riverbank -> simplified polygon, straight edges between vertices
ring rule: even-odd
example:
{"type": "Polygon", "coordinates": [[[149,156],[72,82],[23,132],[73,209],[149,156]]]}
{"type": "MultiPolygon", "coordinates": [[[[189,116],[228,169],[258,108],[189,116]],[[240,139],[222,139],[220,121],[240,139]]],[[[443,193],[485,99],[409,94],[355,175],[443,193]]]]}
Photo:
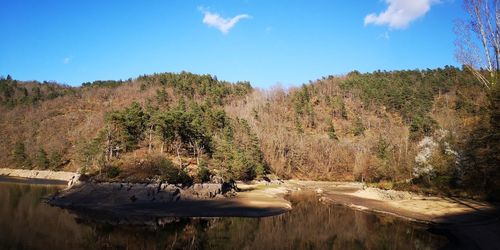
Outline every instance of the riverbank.
{"type": "MultiPolygon", "coordinates": [[[[147,198],[152,197],[149,201],[162,200],[172,202],[168,199],[186,200],[213,200],[219,202],[227,200],[239,206],[245,206],[261,208],[270,207],[272,211],[277,208],[281,211],[286,211],[291,208],[290,203],[285,200],[284,196],[289,193],[307,190],[316,192],[324,203],[335,203],[345,205],[360,210],[367,210],[384,213],[411,220],[429,223],[450,223],[450,218],[459,222],[475,216],[484,217],[497,212],[498,205],[485,202],[447,197],[425,196],[407,192],[366,188],[362,183],[350,182],[331,182],[289,180],[281,182],[267,182],[237,183],[238,192],[230,198],[223,197],[222,184],[196,184],[189,188],[181,188],[171,185],[159,184],[161,185],[148,184],[118,183],[81,185],[77,188],[69,189],[62,197],[69,198],[65,205],[71,204],[71,198],[78,202],[74,206],[90,206],[94,203],[104,204],[108,206],[130,202],[130,197],[135,195],[135,199],[141,199],[136,204],[148,202],[147,198]],[[99,201],[105,197],[109,197],[108,202],[99,201]],[[82,200],[81,194],[88,194],[86,198],[82,200]]],[[[22,178],[65,181],[70,186],[78,182],[79,174],[71,172],[40,170],[29,170],[0,168],[0,177],[4,176],[10,178],[22,178]]]]}
{"type": "Polygon", "coordinates": [[[12,180],[16,181],[16,178],[21,178],[32,179],[36,183],[37,179],[42,183],[46,183],[50,184],[50,181],[57,181],[61,184],[66,184],[70,186],[78,180],[80,176],[80,174],[72,172],[59,171],[43,170],[32,170],[20,169],[0,168],[0,177],[7,177],[12,180]]]}
{"type": "Polygon", "coordinates": [[[393,215],[411,220],[430,223],[446,223],[450,221],[444,219],[444,218],[474,213],[482,213],[486,215],[492,213],[497,212],[498,204],[467,199],[449,197],[427,196],[404,191],[386,190],[365,187],[362,183],[350,182],[329,182],[291,180],[285,181],[283,185],[292,192],[297,191],[308,190],[316,192],[322,201],[326,203],[333,203],[342,204],[360,210],[366,210],[393,215]]]}
{"type": "Polygon", "coordinates": [[[448,197],[426,196],[408,192],[367,188],[362,183],[344,182],[291,181],[285,181],[284,185],[290,192],[307,190],[315,192],[323,203],[330,204],[341,204],[357,210],[380,213],[428,224],[432,232],[447,236],[450,240],[449,249],[497,249],[500,244],[500,208],[499,204],[473,200],[448,197]]]}
{"type": "MultiPolygon", "coordinates": [[[[458,245],[470,248],[489,249],[500,244],[500,219],[499,204],[448,197],[426,196],[408,192],[367,188],[362,183],[346,182],[328,182],[289,180],[281,182],[258,182],[246,183],[238,182],[235,189],[231,188],[230,194],[223,190],[222,184],[196,184],[189,187],[161,184],[113,183],[96,183],[86,182],[78,183],[52,197],[48,202],[53,205],[67,208],[87,216],[100,216],[106,219],[112,218],[118,223],[139,223],[146,220],[161,224],[167,217],[259,217],[276,215],[290,211],[292,207],[286,196],[291,193],[314,192],[323,204],[341,204],[357,210],[380,213],[428,224],[433,232],[445,235],[458,245]]],[[[15,176],[30,178],[59,178],[74,183],[75,173],[45,173],[41,171],[29,172],[14,170],[8,172],[10,177],[15,176]]]]}
{"type": "MultiPolygon", "coordinates": [[[[267,182],[237,183],[238,192],[230,198],[222,196],[226,191],[222,189],[222,184],[196,184],[187,188],[181,188],[173,185],[153,184],[111,183],[81,185],[75,188],[70,189],[60,196],[68,199],[66,206],[74,199],[78,206],[91,205],[95,203],[104,204],[100,199],[110,196],[105,204],[111,206],[118,203],[123,204],[130,202],[130,197],[135,196],[135,199],[141,199],[138,203],[174,199],[181,200],[215,200],[219,202],[227,200],[237,204],[262,208],[266,207],[290,209],[290,203],[285,201],[284,196],[289,193],[307,190],[316,192],[324,203],[336,203],[344,205],[360,210],[366,210],[393,215],[411,220],[430,223],[449,223],[451,217],[461,223],[463,215],[471,215],[488,216],[497,212],[498,205],[480,201],[447,197],[425,196],[408,192],[367,188],[362,183],[350,182],[331,182],[288,180],[281,182],[267,182]],[[82,199],[81,194],[87,194],[86,199],[82,199]]],[[[43,170],[29,170],[0,168],[0,176],[33,179],[66,181],[69,187],[78,182],[79,174],[70,172],[43,170]]]]}

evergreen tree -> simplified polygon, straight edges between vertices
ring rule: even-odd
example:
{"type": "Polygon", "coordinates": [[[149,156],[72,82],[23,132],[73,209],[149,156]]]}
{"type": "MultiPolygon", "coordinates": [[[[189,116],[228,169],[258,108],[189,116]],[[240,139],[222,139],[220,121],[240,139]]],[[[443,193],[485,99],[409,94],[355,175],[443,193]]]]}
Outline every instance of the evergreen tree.
{"type": "Polygon", "coordinates": [[[361,119],[361,117],[358,117],[355,122],[353,130],[353,134],[356,136],[364,135],[365,128],[361,119]]]}
{"type": "Polygon", "coordinates": [[[44,149],[40,148],[37,153],[36,156],[36,166],[42,169],[47,169],[49,166],[49,160],[46,152],[44,149]]]}
{"type": "Polygon", "coordinates": [[[328,128],[328,135],[330,139],[334,140],[338,140],[338,138],[336,134],[335,128],[334,127],[333,122],[330,121],[328,128]]]}
{"type": "Polygon", "coordinates": [[[53,169],[57,169],[62,163],[62,157],[60,153],[55,151],[51,153],[49,163],[50,161],[50,168],[53,169]]]}
{"type": "Polygon", "coordinates": [[[13,157],[15,162],[18,167],[30,167],[31,165],[31,163],[28,156],[27,156],[24,143],[21,142],[17,142],[15,145],[13,152],[13,157]]]}

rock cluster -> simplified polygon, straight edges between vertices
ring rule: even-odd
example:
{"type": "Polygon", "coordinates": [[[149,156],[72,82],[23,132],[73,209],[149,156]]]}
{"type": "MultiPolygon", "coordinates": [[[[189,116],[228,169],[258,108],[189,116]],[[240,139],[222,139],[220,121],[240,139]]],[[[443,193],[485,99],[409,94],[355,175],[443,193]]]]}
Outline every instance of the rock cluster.
{"type": "Polygon", "coordinates": [[[48,203],[60,206],[86,206],[86,204],[97,204],[101,206],[110,206],[123,205],[135,203],[151,203],[174,202],[181,200],[197,200],[222,198],[226,195],[230,195],[234,191],[234,186],[226,183],[210,183],[196,184],[186,187],[165,183],[151,183],[147,184],[137,183],[118,183],[104,182],[100,183],[89,181],[91,182],[78,182],[69,188],[54,196],[48,203]]]}

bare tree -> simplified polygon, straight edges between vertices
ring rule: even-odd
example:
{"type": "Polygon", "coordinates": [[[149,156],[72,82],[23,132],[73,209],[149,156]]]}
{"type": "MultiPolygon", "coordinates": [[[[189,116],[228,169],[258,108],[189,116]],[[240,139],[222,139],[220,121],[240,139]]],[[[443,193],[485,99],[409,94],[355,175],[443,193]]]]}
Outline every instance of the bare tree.
{"type": "Polygon", "coordinates": [[[499,0],[464,0],[464,7],[468,16],[466,20],[457,21],[455,28],[455,32],[457,35],[457,40],[455,41],[456,49],[456,58],[461,63],[489,90],[497,83],[500,70],[500,36],[499,31],[500,23],[499,0]]]}

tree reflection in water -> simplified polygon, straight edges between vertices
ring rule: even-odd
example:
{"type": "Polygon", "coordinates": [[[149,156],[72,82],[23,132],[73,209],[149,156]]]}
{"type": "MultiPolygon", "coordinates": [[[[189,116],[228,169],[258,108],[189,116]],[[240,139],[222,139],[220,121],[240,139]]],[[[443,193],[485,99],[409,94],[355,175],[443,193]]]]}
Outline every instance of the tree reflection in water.
{"type": "Polygon", "coordinates": [[[353,210],[342,206],[326,205],[319,202],[315,194],[294,194],[289,197],[293,204],[293,211],[278,216],[262,218],[189,218],[153,220],[146,219],[147,225],[129,225],[123,220],[95,218],[83,215],[78,218],[64,210],[48,206],[40,202],[41,198],[50,193],[56,191],[57,187],[10,184],[0,184],[0,249],[7,249],[192,249],[365,249],[436,249],[445,244],[447,239],[428,233],[425,226],[388,216],[382,216],[353,210]]]}
{"type": "Polygon", "coordinates": [[[76,223],[75,217],[68,212],[61,209],[49,206],[41,202],[44,197],[57,191],[61,187],[44,185],[34,185],[6,183],[0,182],[0,249],[77,249],[81,247],[80,239],[91,232],[90,228],[76,223]]]}
{"type": "Polygon", "coordinates": [[[111,248],[120,247],[132,249],[281,249],[436,249],[447,243],[445,238],[431,234],[426,231],[426,227],[388,216],[382,216],[353,210],[344,206],[326,205],[320,203],[315,195],[311,194],[294,194],[289,197],[293,204],[293,210],[288,213],[273,217],[259,218],[224,218],[202,219],[179,219],[158,227],[145,226],[141,227],[133,226],[112,226],[108,223],[86,222],[94,228],[93,237],[88,240],[92,247],[103,248],[111,248]]]}

